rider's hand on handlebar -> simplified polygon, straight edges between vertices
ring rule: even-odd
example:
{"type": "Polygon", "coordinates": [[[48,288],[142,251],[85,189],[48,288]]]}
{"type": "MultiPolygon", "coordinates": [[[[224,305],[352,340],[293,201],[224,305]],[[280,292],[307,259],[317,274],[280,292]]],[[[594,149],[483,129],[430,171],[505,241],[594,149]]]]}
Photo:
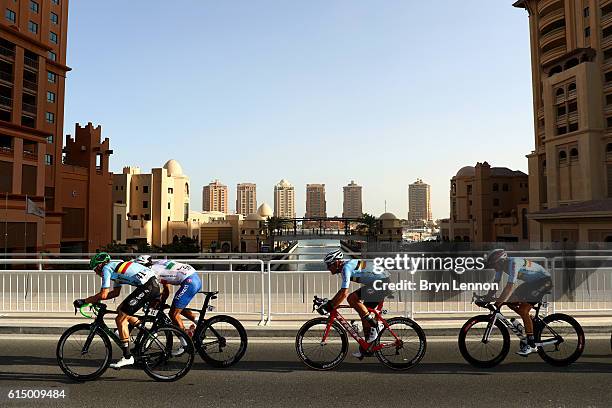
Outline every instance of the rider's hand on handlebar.
{"type": "Polygon", "coordinates": [[[317,312],[322,315],[325,315],[331,312],[332,309],[333,311],[333,306],[330,301],[327,301],[317,308],[317,312]]]}
{"type": "Polygon", "coordinates": [[[75,301],[74,299],[73,306],[76,308],[74,309],[78,309],[85,305],[86,303],[84,299],[76,299],[75,301]]]}

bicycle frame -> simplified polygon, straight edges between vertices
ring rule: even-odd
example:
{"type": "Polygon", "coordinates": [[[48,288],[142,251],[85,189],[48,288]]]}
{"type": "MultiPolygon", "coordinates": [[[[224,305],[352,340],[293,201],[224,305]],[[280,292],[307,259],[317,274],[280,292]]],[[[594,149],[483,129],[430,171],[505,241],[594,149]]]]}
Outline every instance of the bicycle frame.
{"type": "MultiPolygon", "coordinates": [[[[374,345],[374,342],[369,343],[358,334],[353,327],[341,314],[338,309],[351,308],[350,306],[345,305],[341,305],[331,311],[323,337],[321,342],[325,342],[328,336],[334,321],[338,320],[345,331],[349,333],[354,340],[357,341],[361,348],[367,352],[375,352],[389,346],[384,344],[380,344],[374,345]]],[[[385,327],[392,334],[395,339],[394,346],[397,346],[401,341],[392,330],[385,319],[382,316],[382,307],[384,302],[380,302],[375,309],[367,307],[369,312],[373,312],[376,316],[377,321],[381,322],[385,327]]]]}

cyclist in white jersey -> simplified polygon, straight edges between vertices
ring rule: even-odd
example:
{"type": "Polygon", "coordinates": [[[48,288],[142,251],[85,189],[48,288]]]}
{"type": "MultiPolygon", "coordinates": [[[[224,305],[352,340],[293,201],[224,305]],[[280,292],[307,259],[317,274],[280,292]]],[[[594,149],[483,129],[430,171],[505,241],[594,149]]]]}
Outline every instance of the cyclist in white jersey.
{"type": "Polygon", "coordinates": [[[182,315],[195,323],[198,317],[196,314],[189,310],[185,310],[189,303],[202,288],[202,283],[195,269],[191,266],[187,264],[172,260],[162,260],[152,261],[151,257],[147,255],[141,255],[134,261],[149,267],[155,274],[157,278],[163,286],[160,303],[164,304],[168,298],[170,293],[170,285],[179,286],[175,294],[170,310],[169,315],[172,320],[181,330],[186,330],[180,317],[182,315]]]}

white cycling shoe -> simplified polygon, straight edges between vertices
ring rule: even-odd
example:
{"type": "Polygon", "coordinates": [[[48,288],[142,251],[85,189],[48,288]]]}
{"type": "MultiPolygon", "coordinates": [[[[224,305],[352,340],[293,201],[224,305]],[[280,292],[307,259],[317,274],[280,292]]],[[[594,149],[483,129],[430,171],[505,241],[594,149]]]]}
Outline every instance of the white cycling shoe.
{"type": "Polygon", "coordinates": [[[383,324],[379,322],[377,326],[377,328],[370,328],[370,332],[366,339],[366,343],[370,343],[376,340],[380,332],[384,329],[384,325],[383,324]]]}
{"type": "Polygon", "coordinates": [[[530,354],[538,352],[537,351],[537,347],[533,347],[527,344],[522,344],[520,349],[515,353],[521,356],[526,357],[530,354]]]}
{"type": "Polygon", "coordinates": [[[180,356],[181,355],[185,352],[185,348],[187,345],[181,337],[180,342],[181,344],[179,348],[171,351],[171,355],[174,357],[180,356]]]}
{"type": "Polygon", "coordinates": [[[119,369],[125,366],[132,365],[133,365],[135,361],[133,356],[129,356],[131,357],[129,358],[122,357],[118,362],[110,364],[109,367],[115,369],[119,369]]]}

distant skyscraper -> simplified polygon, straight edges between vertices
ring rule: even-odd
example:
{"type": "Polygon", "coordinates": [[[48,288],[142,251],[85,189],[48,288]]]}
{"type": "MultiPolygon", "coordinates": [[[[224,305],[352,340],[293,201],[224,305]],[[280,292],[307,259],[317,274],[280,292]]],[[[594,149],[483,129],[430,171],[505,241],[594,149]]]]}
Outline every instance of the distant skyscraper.
{"type": "Polygon", "coordinates": [[[353,181],[351,183],[343,187],[343,217],[352,218],[360,218],[362,215],[362,187],[358,185],[353,181]]]}
{"type": "Polygon", "coordinates": [[[306,212],[305,217],[327,217],[326,209],[325,190],[325,184],[307,184],[306,189],[306,212]]]}
{"type": "Polygon", "coordinates": [[[296,215],[295,210],[295,188],[287,180],[283,179],[274,187],[274,216],[282,218],[295,218],[296,215]]]}
{"type": "Polygon", "coordinates": [[[215,211],[222,212],[226,214],[228,213],[228,189],[226,185],[222,184],[217,180],[215,180],[208,185],[203,187],[203,211],[215,211]]]}
{"type": "Polygon", "coordinates": [[[250,214],[256,213],[257,208],[256,189],[256,184],[252,183],[240,183],[237,185],[236,206],[236,213],[246,216],[250,214]]]}
{"type": "Polygon", "coordinates": [[[409,210],[408,219],[411,224],[415,224],[427,222],[432,220],[431,204],[430,199],[430,185],[424,183],[421,179],[417,179],[416,182],[409,185],[409,210]]]}

